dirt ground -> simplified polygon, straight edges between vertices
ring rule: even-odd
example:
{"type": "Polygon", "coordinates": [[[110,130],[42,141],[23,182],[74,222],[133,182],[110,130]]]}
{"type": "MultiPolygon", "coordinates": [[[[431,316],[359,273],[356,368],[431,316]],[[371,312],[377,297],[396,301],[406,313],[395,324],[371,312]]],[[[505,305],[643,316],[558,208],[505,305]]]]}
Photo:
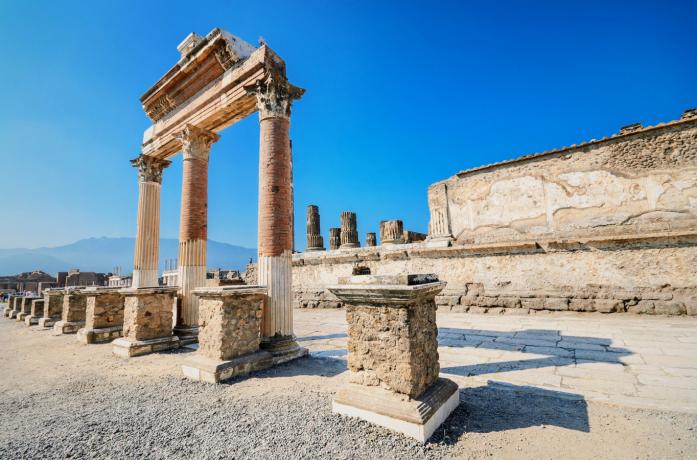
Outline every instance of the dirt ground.
{"type": "Polygon", "coordinates": [[[0,458],[279,458],[514,458],[518,459],[595,458],[647,458],[697,459],[697,416],[685,413],[635,409],[565,397],[552,391],[482,382],[460,388],[461,405],[425,446],[364,422],[331,414],[331,396],[346,379],[345,360],[311,357],[221,385],[208,385],[183,380],[180,365],[190,351],[171,352],[124,360],[112,356],[110,345],[80,345],[73,336],[52,336],[50,332],[0,318],[0,458]]]}

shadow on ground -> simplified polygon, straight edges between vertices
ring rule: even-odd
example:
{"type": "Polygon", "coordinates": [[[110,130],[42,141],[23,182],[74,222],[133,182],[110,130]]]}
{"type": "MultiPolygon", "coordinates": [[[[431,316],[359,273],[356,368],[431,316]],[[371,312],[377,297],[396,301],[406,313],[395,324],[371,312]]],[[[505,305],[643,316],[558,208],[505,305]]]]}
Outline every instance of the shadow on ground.
{"type": "Polygon", "coordinates": [[[460,390],[460,405],[434,434],[430,441],[454,444],[464,433],[490,433],[539,426],[555,426],[581,432],[590,432],[587,402],[580,395],[541,389],[534,387],[505,384],[489,381],[486,386],[464,388],[460,390]]]}
{"type": "Polygon", "coordinates": [[[575,336],[566,336],[557,330],[539,330],[533,329],[508,332],[453,328],[439,328],[439,345],[456,348],[476,348],[519,352],[537,355],[549,355],[547,357],[447,367],[441,368],[442,372],[466,377],[501,372],[570,365],[580,362],[592,361],[624,365],[619,358],[633,354],[630,350],[611,346],[613,340],[606,338],[575,336]]]}

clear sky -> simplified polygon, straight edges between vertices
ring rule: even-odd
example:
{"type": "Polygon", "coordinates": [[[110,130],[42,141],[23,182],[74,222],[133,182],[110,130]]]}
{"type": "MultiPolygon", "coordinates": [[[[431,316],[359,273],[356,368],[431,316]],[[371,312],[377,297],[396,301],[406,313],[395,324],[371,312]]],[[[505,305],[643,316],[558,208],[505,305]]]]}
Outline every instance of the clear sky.
{"type": "MultiPolygon", "coordinates": [[[[137,198],[136,172],[127,161],[138,155],[143,132],[149,125],[138,98],[179,59],[176,46],[191,31],[204,35],[218,26],[256,45],[259,35],[286,61],[290,81],[308,91],[293,107],[291,134],[294,148],[297,249],[305,248],[305,207],[310,203],[319,205],[325,243],[329,227],[338,225],[341,210],[357,211],[360,239],[383,219],[403,219],[407,229],[426,232],[428,221],[426,187],[462,169],[608,135],[633,122],[649,124],[678,118],[684,109],[697,106],[697,1],[468,2],[352,1],[19,1],[0,0],[0,30],[3,40],[0,70],[0,187],[3,192],[0,247],[30,247],[60,245],[91,236],[135,236],[137,198]]],[[[224,131],[211,153],[209,188],[209,239],[252,247],[256,246],[258,119],[255,115],[224,131]]],[[[181,187],[181,155],[164,175],[162,201],[162,237],[177,238],[181,187]]]]}

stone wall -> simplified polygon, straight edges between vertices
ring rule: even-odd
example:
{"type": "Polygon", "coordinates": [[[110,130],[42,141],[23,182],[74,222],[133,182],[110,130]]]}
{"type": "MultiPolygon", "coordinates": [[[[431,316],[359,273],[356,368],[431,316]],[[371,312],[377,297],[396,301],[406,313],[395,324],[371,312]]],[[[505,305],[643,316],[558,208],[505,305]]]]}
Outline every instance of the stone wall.
{"type": "Polygon", "coordinates": [[[429,187],[428,199],[431,216],[429,236],[434,241],[359,249],[295,254],[293,260],[293,284],[296,307],[338,307],[342,305],[325,288],[352,273],[354,266],[366,266],[373,274],[434,273],[449,284],[437,300],[439,307],[462,311],[523,314],[561,310],[655,314],[697,315],[697,278],[693,267],[697,266],[697,117],[686,114],[682,120],[646,128],[636,127],[611,138],[466,171],[429,187]],[[452,247],[435,246],[435,237],[452,237],[452,247]]]}

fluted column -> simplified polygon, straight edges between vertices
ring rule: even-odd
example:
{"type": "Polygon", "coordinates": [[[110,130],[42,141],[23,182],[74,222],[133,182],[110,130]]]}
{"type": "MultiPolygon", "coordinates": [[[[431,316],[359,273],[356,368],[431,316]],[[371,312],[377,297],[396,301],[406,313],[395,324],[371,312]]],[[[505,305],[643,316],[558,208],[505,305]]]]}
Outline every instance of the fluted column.
{"type": "Polygon", "coordinates": [[[191,292],[194,288],[205,286],[206,275],[207,227],[208,163],[211,145],[219,139],[218,134],[187,124],[177,137],[182,142],[183,163],[180,226],[178,284],[181,297],[181,308],[177,320],[175,331],[182,341],[194,341],[197,335],[198,319],[198,302],[191,292]]]}
{"type": "Polygon", "coordinates": [[[381,245],[392,244],[400,244],[404,243],[403,228],[403,222],[400,220],[387,220],[380,222],[380,235],[381,245]]]}
{"type": "Polygon", "coordinates": [[[361,247],[358,238],[356,213],[347,211],[341,212],[341,248],[354,248],[361,247]]]}
{"type": "Polygon", "coordinates": [[[293,244],[292,156],[289,132],[291,103],[305,91],[292,85],[281,75],[272,74],[248,88],[249,93],[256,96],[259,113],[260,133],[258,223],[258,283],[267,287],[267,298],[262,311],[262,347],[272,351],[297,348],[293,335],[292,304],[292,284],[291,259],[293,244]]]}
{"type": "Polygon", "coordinates": [[[366,247],[375,247],[376,245],[376,233],[374,232],[369,232],[367,233],[366,234],[366,247]]]}
{"type": "Polygon", "coordinates": [[[131,160],[131,164],[138,169],[139,192],[136,236],[134,256],[133,287],[158,287],[158,267],[160,223],[160,204],[161,186],[163,169],[170,165],[170,161],[159,159],[141,154],[137,159],[131,160]]]}
{"type": "Polygon", "coordinates": [[[340,248],[341,244],[341,228],[329,228],[329,242],[330,250],[335,250],[340,248]]]}
{"type": "Polygon", "coordinates": [[[306,222],[307,228],[307,251],[323,251],[324,247],[323,238],[321,234],[319,208],[315,205],[309,205],[307,209],[307,218],[306,222]]]}

